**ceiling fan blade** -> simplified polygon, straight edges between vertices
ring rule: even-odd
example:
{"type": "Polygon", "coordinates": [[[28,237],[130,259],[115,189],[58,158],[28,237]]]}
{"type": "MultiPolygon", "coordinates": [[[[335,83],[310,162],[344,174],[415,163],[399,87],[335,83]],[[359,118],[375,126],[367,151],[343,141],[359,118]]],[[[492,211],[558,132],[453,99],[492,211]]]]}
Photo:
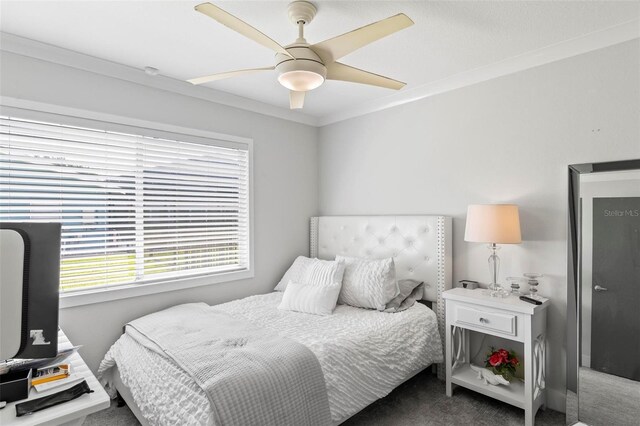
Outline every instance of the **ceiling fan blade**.
{"type": "Polygon", "coordinates": [[[356,68],[337,62],[327,65],[327,74],[326,78],[329,80],[338,80],[377,86],[391,89],[398,90],[404,87],[406,83],[356,68]]]}
{"type": "Polygon", "coordinates": [[[314,52],[319,55],[326,64],[335,61],[352,52],[362,47],[414,24],[414,22],[406,15],[401,13],[385,19],[384,19],[338,36],[310,46],[314,52]]]}
{"type": "Polygon", "coordinates": [[[305,95],[306,92],[302,91],[295,91],[291,90],[290,93],[290,109],[301,109],[303,108],[305,95]]]}
{"type": "Polygon", "coordinates": [[[271,67],[257,68],[232,71],[214,74],[206,76],[186,80],[195,85],[197,85],[219,80],[228,78],[270,70],[274,70],[276,68],[273,66],[271,67]]]}
{"type": "Polygon", "coordinates": [[[284,54],[294,59],[295,59],[287,50],[275,41],[255,28],[243,21],[220,8],[210,3],[203,3],[196,6],[195,10],[204,14],[210,17],[229,28],[262,45],[276,52],[284,54]]]}

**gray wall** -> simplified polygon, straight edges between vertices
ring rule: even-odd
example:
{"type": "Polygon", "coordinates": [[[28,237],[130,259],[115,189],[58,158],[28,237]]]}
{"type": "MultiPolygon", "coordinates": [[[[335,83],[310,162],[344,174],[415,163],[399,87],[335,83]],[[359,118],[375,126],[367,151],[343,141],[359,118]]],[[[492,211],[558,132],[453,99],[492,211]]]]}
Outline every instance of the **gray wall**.
{"type": "Polygon", "coordinates": [[[443,214],[454,216],[454,280],[471,279],[488,282],[487,251],[482,245],[463,242],[466,206],[473,203],[512,202],[520,205],[523,240],[522,245],[504,246],[500,253],[502,260],[501,278],[530,271],[544,272],[540,293],[553,299],[549,314],[548,384],[551,388],[549,403],[552,408],[564,410],[566,292],[567,164],[640,158],[640,43],[635,40],[618,45],[439,95],[419,101],[320,128],[320,210],[323,215],[348,214],[443,214]]]}
{"type": "Polygon", "coordinates": [[[1,59],[0,95],[6,96],[198,129],[252,138],[254,142],[254,210],[255,278],[178,291],[71,308],[61,310],[61,326],[73,343],[85,345],[81,354],[95,372],[104,354],[119,335],[126,322],[142,315],[179,303],[199,301],[215,304],[259,293],[271,291],[286,269],[297,255],[308,253],[308,218],[318,213],[317,129],[312,127],[207,102],[51,63],[3,52],[1,59]]]}

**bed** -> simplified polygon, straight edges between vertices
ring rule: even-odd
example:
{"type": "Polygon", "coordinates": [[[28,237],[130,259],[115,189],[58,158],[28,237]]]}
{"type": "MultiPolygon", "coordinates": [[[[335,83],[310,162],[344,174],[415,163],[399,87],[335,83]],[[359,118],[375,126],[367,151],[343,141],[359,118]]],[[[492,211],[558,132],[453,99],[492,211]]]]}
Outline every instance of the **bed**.
{"type": "MultiPolygon", "coordinates": [[[[311,350],[320,364],[326,385],[332,424],[339,424],[429,366],[443,361],[444,308],[441,293],[451,286],[451,219],[443,216],[324,216],[310,219],[310,256],[331,260],[337,255],[377,258],[394,257],[398,279],[409,278],[425,281],[424,299],[431,307],[418,303],[405,311],[394,313],[384,313],[339,304],[332,315],[321,316],[278,310],[277,306],[282,298],[281,292],[253,296],[215,306],[211,309],[252,323],[298,342],[311,350]]],[[[107,387],[118,392],[142,424],[184,424],[205,425],[214,423],[210,404],[205,393],[178,365],[139,344],[125,333],[108,354],[114,365],[104,377],[107,387]]]]}

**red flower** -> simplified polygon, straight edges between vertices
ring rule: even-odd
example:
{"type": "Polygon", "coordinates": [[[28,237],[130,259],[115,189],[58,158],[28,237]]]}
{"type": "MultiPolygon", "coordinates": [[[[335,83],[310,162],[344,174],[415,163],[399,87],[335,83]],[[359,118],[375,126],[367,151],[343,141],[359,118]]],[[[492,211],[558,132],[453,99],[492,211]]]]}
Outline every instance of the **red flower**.
{"type": "Polygon", "coordinates": [[[493,353],[489,359],[489,362],[491,366],[496,367],[500,365],[503,361],[503,360],[502,356],[499,353],[495,352],[497,353],[493,353]]]}
{"type": "Polygon", "coordinates": [[[510,363],[515,366],[519,365],[518,364],[518,361],[515,357],[511,359],[510,363]]]}
{"type": "Polygon", "coordinates": [[[505,349],[500,349],[497,353],[502,359],[505,363],[508,360],[509,354],[505,349]]]}

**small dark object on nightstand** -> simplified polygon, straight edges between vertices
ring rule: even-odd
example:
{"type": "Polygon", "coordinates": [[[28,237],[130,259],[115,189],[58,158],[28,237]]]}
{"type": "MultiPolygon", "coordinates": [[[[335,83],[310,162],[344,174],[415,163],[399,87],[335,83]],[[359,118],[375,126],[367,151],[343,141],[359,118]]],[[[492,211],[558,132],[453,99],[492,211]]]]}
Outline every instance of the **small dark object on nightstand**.
{"type": "Polygon", "coordinates": [[[461,280],[459,281],[460,287],[467,289],[474,289],[478,288],[478,283],[477,281],[467,280],[461,280]]]}
{"type": "Polygon", "coordinates": [[[537,305],[540,305],[544,302],[525,296],[520,296],[519,299],[528,303],[529,303],[537,305]]]}
{"type": "Polygon", "coordinates": [[[85,379],[82,382],[75,385],[68,389],[40,398],[30,400],[26,402],[20,403],[15,406],[16,410],[16,417],[32,414],[41,410],[55,406],[75,399],[85,394],[91,393],[95,392],[90,389],[85,379]]]}
{"type": "Polygon", "coordinates": [[[22,370],[24,371],[5,373],[7,374],[0,375],[0,400],[8,403],[28,398],[31,385],[32,369],[22,370]]]}

